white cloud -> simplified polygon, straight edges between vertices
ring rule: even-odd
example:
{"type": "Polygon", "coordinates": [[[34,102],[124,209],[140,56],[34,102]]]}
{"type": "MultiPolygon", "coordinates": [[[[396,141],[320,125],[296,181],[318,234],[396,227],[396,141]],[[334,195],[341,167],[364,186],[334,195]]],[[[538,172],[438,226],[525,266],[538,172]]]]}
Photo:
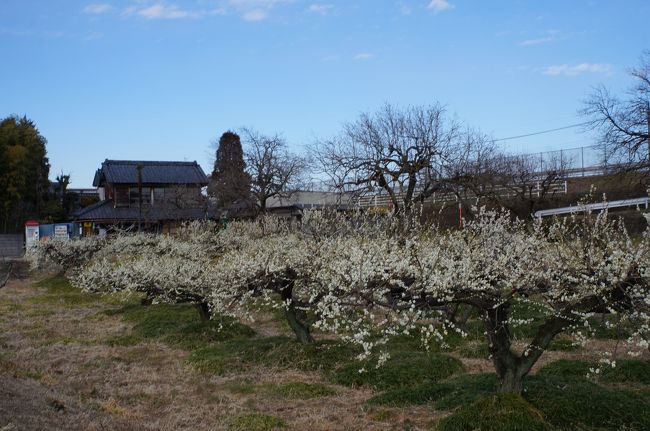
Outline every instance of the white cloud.
{"type": "Polygon", "coordinates": [[[548,35],[544,36],[525,40],[519,43],[519,45],[524,46],[530,46],[543,44],[552,42],[557,41],[560,36],[560,31],[556,30],[547,30],[546,33],[548,35]]]}
{"type": "Polygon", "coordinates": [[[455,6],[451,4],[446,0],[431,0],[427,8],[428,9],[432,10],[437,13],[453,9],[455,6]]]}
{"type": "Polygon", "coordinates": [[[357,53],[354,57],[355,60],[358,60],[365,61],[373,59],[375,56],[375,55],[371,53],[364,52],[362,53],[357,53]]]}
{"type": "Polygon", "coordinates": [[[542,44],[551,42],[555,40],[555,38],[550,36],[546,37],[544,37],[533,39],[531,39],[525,40],[519,43],[519,45],[524,46],[529,46],[542,44]]]}
{"type": "Polygon", "coordinates": [[[243,19],[251,22],[264,20],[268,17],[269,11],[279,5],[293,2],[293,0],[228,0],[227,2],[228,8],[240,14],[243,19]]]}
{"type": "Polygon", "coordinates": [[[311,12],[319,14],[324,15],[328,14],[333,7],[332,5],[328,4],[311,4],[308,10],[311,12]]]}
{"type": "Polygon", "coordinates": [[[106,3],[103,3],[99,4],[90,4],[85,7],[84,6],[83,12],[89,14],[101,14],[106,13],[112,10],[113,9],[111,5],[106,3]]]}
{"type": "Polygon", "coordinates": [[[268,15],[268,14],[265,10],[261,9],[253,9],[242,14],[242,18],[246,21],[248,21],[252,22],[264,20],[268,15]]]}
{"type": "Polygon", "coordinates": [[[124,16],[136,15],[148,20],[170,20],[177,19],[198,18],[208,13],[209,12],[191,11],[182,9],[175,5],[160,2],[143,7],[132,6],[126,9],[123,13],[124,16]]]}
{"type": "Polygon", "coordinates": [[[562,64],[549,66],[543,69],[542,73],[546,75],[555,76],[563,75],[570,76],[574,76],[586,73],[609,73],[611,70],[611,65],[598,63],[579,63],[581,64],[572,65],[562,64]]]}
{"type": "MultiPolygon", "coordinates": [[[[279,5],[293,2],[295,0],[230,0],[212,1],[211,3],[220,6],[212,9],[204,9],[198,8],[187,9],[181,6],[161,0],[133,0],[132,6],[125,9],[122,14],[124,16],[137,16],[149,20],[166,20],[196,18],[196,19],[215,15],[225,15],[231,13],[239,15],[243,20],[252,22],[266,19],[272,9],[279,5]]],[[[207,0],[205,1],[199,1],[198,4],[210,4],[207,0]]],[[[319,5],[325,7],[329,5],[319,5]]],[[[180,3],[184,5],[187,3],[180,3]]]]}

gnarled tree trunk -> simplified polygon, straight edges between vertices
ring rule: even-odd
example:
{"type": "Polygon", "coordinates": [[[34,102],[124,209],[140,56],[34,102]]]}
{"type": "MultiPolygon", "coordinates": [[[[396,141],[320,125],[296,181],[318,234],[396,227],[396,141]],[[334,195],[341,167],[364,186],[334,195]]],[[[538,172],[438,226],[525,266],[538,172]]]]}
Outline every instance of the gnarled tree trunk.
{"type": "Polygon", "coordinates": [[[521,356],[512,351],[510,331],[507,323],[510,307],[508,302],[495,308],[489,307],[481,309],[492,359],[495,369],[500,380],[499,392],[522,394],[524,380],[542,354],[556,335],[564,330],[570,321],[561,317],[552,317],[548,319],[538,328],[535,336],[531,342],[525,349],[521,356]]]}
{"type": "Polygon", "coordinates": [[[283,288],[280,293],[285,306],[285,316],[289,325],[293,331],[298,341],[303,344],[308,344],[314,341],[310,333],[310,328],[304,311],[296,308],[296,303],[293,297],[294,281],[290,278],[283,288]]]}

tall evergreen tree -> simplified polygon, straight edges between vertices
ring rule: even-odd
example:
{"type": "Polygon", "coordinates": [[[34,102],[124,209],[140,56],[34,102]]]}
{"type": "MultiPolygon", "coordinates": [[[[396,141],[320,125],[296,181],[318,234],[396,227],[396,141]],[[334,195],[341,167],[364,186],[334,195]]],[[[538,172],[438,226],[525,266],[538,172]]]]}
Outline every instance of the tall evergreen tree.
{"type": "Polygon", "coordinates": [[[214,167],[208,189],[209,194],[217,199],[220,206],[224,207],[228,207],[236,203],[246,202],[250,199],[251,182],[251,178],[245,171],[245,165],[240,137],[235,133],[227,131],[219,139],[214,167]]]}
{"type": "Polygon", "coordinates": [[[22,229],[22,225],[27,218],[39,218],[49,186],[48,178],[50,166],[46,153],[46,140],[39,132],[33,122],[25,117],[10,116],[0,121],[0,232],[14,232],[22,229]]]}

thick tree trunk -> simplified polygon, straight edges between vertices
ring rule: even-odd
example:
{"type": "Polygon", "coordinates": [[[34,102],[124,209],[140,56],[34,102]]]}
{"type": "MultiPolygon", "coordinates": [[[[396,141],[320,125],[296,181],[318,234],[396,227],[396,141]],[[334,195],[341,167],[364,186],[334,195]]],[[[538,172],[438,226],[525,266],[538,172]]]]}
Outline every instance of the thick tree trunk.
{"type": "Polygon", "coordinates": [[[292,274],[287,274],[289,281],[280,292],[282,299],[285,304],[285,316],[290,327],[293,331],[298,341],[303,344],[308,344],[314,341],[310,333],[309,326],[302,310],[298,310],[295,306],[295,302],[293,295],[294,282],[292,279],[292,274]]]}
{"type": "Polygon", "coordinates": [[[205,322],[210,320],[210,309],[208,304],[204,302],[200,302],[202,303],[196,303],[195,305],[199,313],[201,320],[201,321],[205,322]]]}
{"type": "Polygon", "coordinates": [[[527,347],[522,355],[515,354],[511,349],[511,339],[507,322],[510,305],[506,303],[496,308],[488,307],[481,309],[486,330],[490,351],[495,369],[500,380],[499,392],[522,394],[524,380],[555,336],[566,328],[571,322],[563,317],[551,317],[538,327],[536,335],[527,347]]]}
{"type": "Polygon", "coordinates": [[[511,349],[511,339],[507,322],[509,311],[509,304],[504,304],[496,308],[490,308],[482,310],[485,327],[493,363],[497,374],[500,380],[499,392],[520,394],[523,389],[523,380],[530,369],[523,368],[518,356],[511,349]]]}
{"type": "Polygon", "coordinates": [[[309,330],[309,326],[305,323],[301,322],[301,320],[296,312],[295,308],[293,304],[285,308],[285,316],[289,325],[295,334],[298,341],[303,344],[308,344],[314,341],[311,335],[309,330]]]}
{"type": "Polygon", "coordinates": [[[153,304],[153,297],[149,295],[145,296],[147,297],[141,299],[139,303],[143,306],[149,306],[153,304]]]}
{"type": "Polygon", "coordinates": [[[508,393],[521,394],[523,390],[523,380],[526,375],[522,375],[518,369],[513,369],[511,370],[507,370],[506,374],[500,377],[500,386],[497,392],[504,393],[508,393]]]}

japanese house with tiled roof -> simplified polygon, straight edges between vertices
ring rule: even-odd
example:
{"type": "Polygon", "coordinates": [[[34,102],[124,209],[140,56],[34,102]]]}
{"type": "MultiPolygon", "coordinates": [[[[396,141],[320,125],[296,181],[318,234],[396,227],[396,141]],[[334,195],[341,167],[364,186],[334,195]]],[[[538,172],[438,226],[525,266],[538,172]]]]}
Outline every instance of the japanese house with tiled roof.
{"type": "Polygon", "coordinates": [[[93,182],[99,193],[100,201],[76,212],[75,219],[83,225],[85,234],[115,226],[126,227],[140,225],[151,231],[167,231],[185,220],[201,219],[211,217],[208,202],[201,190],[208,185],[208,179],[202,168],[195,162],[110,160],[106,159],[96,173],[93,182]]]}

